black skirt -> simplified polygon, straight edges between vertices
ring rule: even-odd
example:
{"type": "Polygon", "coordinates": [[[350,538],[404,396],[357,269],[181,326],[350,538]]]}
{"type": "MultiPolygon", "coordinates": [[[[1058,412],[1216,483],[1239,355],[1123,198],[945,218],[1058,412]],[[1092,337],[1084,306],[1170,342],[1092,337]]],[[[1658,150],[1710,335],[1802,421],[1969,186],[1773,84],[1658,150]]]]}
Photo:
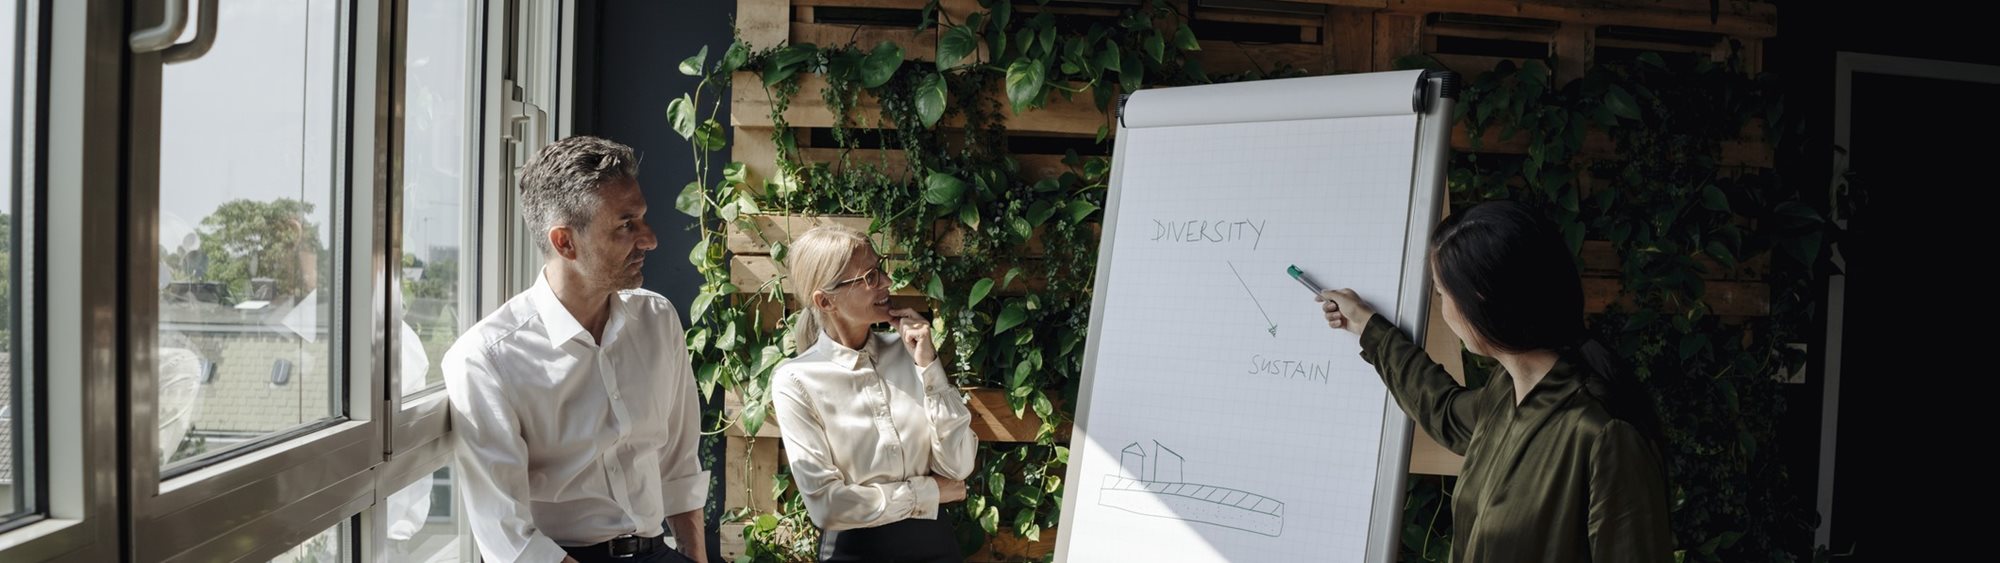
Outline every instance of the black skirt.
{"type": "Polygon", "coordinates": [[[822,532],[818,555],[821,563],[855,563],[866,562],[897,563],[959,563],[963,561],[952,525],[938,520],[912,518],[876,527],[822,532]]]}

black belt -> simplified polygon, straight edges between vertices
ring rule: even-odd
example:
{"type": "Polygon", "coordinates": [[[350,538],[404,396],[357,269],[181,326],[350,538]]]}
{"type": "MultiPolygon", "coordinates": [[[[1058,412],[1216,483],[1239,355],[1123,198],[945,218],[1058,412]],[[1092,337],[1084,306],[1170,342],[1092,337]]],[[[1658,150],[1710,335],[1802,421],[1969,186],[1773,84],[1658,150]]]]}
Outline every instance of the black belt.
{"type": "Polygon", "coordinates": [[[605,542],[584,546],[563,548],[574,555],[598,556],[619,559],[648,555],[661,550],[669,549],[665,541],[666,534],[653,537],[647,537],[628,535],[619,536],[605,542]]]}

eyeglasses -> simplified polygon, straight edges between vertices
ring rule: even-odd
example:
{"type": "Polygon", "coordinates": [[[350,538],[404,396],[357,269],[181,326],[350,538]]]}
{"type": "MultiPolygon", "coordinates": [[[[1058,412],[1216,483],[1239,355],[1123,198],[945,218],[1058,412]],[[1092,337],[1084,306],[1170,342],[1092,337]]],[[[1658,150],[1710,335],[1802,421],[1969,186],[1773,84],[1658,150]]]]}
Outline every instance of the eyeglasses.
{"type": "Polygon", "coordinates": [[[874,289],[885,287],[889,284],[889,278],[881,266],[881,262],[879,261],[860,276],[840,281],[831,286],[828,290],[837,290],[847,285],[859,282],[863,283],[865,288],[874,289]]]}

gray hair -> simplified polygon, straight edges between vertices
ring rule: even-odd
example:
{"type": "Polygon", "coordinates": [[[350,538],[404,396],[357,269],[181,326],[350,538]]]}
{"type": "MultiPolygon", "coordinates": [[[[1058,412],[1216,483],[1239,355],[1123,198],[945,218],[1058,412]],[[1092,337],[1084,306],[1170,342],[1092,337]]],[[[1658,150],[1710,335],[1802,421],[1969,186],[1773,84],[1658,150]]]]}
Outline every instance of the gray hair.
{"type": "Polygon", "coordinates": [[[600,202],[599,191],[605,184],[622,179],[636,179],[639,162],[630,146],[593,136],[574,136],[545,146],[520,172],[519,183],[523,220],[545,257],[553,251],[546,233],[558,225],[579,229],[587,227],[600,202]]]}

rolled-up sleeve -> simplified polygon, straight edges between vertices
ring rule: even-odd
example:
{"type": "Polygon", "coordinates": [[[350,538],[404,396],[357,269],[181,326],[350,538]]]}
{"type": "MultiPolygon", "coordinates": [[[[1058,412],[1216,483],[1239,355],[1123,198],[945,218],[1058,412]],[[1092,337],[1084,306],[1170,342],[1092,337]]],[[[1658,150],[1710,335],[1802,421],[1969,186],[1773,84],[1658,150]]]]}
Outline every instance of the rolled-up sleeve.
{"type": "Polygon", "coordinates": [[[563,560],[568,554],[534,525],[529,505],[529,467],[527,445],[521,435],[518,415],[498,389],[491,363],[482,350],[455,347],[443,358],[442,369],[449,397],[459,487],[474,540],[483,558],[489,561],[551,563],[563,560]]]}
{"type": "Polygon", "coordinates": [[[925,390],[925,410],[933,426],[930,471],[937,475],[956,480],[964,480],[972,471],[977,448],[977,437],[970,427],[972,416],[967,407],[965,395],[950,382],[942,367],[943,361],[933,361],[930,366],[918,368],[925,390]]]}
{"type": "Polygon", "coordinates": [[[931,476],[917,476],[905,480],[874,484],[851,484],[843,477],[822,424],[806,392],[791,375],[782,369],[773,380],[773,405],[794,482],[813,522],[824,529],[839,530],[874,527],[910,518],[935,519],[937,511],[938,490],[931,476]]]}
{"type": "Polygon", "coordinates": [[[682,331],[677,316],[669,313],[672,328],[668,340],[680,348],[677,361],[667,370],[669,381],[677,380],[685,382],[670,387],[675,395],[668,400],[674,411],[669,414],[673,435],[671,443],[661,457],[663,507],[666,515],[671,516],[703,508],[707,500],[710,473],[701,467],[699,458],[700,430],[698,391],[690,356],[686,350],[682,331]]]}

